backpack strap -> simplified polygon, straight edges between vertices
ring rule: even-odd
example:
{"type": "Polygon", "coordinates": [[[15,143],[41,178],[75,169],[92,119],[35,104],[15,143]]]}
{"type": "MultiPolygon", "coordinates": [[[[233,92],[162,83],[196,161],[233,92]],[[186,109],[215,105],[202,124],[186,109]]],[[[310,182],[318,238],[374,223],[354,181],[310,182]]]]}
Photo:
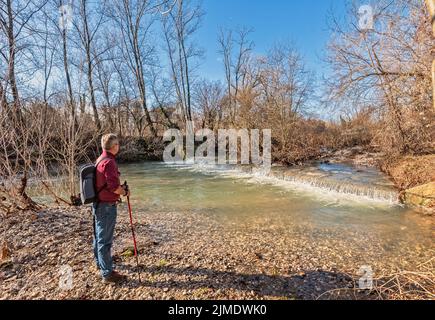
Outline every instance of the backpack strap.
{"type": "MultiPolygon", "coordinates": [[[[101,162],[106,160],[110,160],[110,158],[106,157],[103,158],[97,162],[95,166],[95,170],[97,170],[98,167],[101,162]]],[[[107,187],[107,183],[105,183],[101,189],[97,191],[96,195],[98,199],[98,195],[107,187]]],[[[95,182],[96,184],[96,180],[95,178],[95,182]]]]}
{"type": "Polygon", "coordinates": [[[103,158],[96,163],[96,169],[102,161],[107,160],[111,160],[111,158],[107,157],[105,157],[103,158]]]}

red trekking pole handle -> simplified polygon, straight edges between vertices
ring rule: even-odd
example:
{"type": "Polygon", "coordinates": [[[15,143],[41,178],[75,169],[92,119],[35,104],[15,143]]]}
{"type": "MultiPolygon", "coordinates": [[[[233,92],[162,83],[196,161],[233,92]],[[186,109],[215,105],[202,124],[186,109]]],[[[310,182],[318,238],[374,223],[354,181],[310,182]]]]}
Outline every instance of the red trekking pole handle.
{"type": "MultiPolygon", "coordinates": [[[[137,245],[134,227],[133,219],[132,214],[132,210],[129,196],[127,196],[128,207],[130,222],[133,239],[134,245],[134,253],[136,260],[137,268],[139,283],[141,283],[141,280],[139,266],[138,254],[137,245]]],[[[127,182],[128,181],[125,181],[124,186],[126,192],[128,193],[129,189],[127,182]]]]}

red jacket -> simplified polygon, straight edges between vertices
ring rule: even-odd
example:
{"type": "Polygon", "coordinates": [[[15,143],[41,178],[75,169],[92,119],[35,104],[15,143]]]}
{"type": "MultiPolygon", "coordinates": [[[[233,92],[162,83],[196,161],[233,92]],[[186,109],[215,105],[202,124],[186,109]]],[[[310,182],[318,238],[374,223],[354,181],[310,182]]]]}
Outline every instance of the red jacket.
{"type": "Polygon", "coordinates": [[[104,158],[108,158],[99,163],[96,169],[96,188],[97,192],[101,190],[98,196],[99,201],[105,203],[113,203],[119,201],[120,195],[113,192],[118,189],[121,184],[120,181],[120,174],[115,158],[111,153],[104,150],[102,154],[98,159],[96,163],[97,163],[104,158]]]}

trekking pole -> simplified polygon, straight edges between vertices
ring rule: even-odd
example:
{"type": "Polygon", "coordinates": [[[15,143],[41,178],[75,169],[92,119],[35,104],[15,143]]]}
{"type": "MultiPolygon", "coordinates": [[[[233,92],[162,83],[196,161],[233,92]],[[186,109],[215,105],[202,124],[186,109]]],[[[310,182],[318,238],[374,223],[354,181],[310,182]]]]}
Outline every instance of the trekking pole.
{"type": "MultiPolygon", "coordinates": [[[[134,227],[132,213],[131,205],[129,196],[127,196],[127,200],[129,213],[131,229],[133,238],[134,246],[134,253],[136,260],[139,283],[141,283],[140,271],[139,268],[139,261],[138,257],[137,244],[136,240],[134,227]]],[[[127,193],[129,190],[129,188],[127,182],[126,180],[124,186],[127,193]]]]}

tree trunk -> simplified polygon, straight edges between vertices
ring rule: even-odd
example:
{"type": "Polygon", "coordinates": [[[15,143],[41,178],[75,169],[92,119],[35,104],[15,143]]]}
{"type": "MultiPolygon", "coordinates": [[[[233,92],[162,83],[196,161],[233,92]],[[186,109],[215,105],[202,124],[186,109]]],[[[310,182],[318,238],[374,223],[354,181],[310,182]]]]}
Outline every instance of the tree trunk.
{"type": "Polygon", "coordinates": [[[63,63],[65,75],[66,80],[68,89],[68,94],[70,110],[70,114],[71,118],[75,125],[76,125],[76,115],[74,98],[73,93],[72,86],[69,69],[68,61],[67,40],[67,30],[66,28],[62,31],[63,59],[63,63]]]}
{"type": "Polygon", "coordinates": [[[121,138],[123,137],[122,122],[121,116],[122,118],[121,109],[121,104],[118,104],[117,107],[117,117],[118,129],[119,137],[121,138]]]}
{"type": "Polygon", "coordinates": [[[67,83],[70,109],[71,118],[75,119],[75,111],[74,100],[71,81],[70,76],[68,65],[67,45],[66,36],[66,31],[63,31],[63,51],[64,69],[67,83]]]}
{"type": "Polygon", "coordinates": [[[85,115],[86,111],[85,109],[86,105],[86,95],[84,94],[78,98],[81,100],[79,101],[80,105],[79,108],[80,106],[80,116],[83,117],[85,115]]]}
{"type": "MultiPolygon", "coordinates": [[[[425,0],[431,19],[432,26],[434,37],[435,35],[435,0],[425,0]]],[[[435,110],[435,60],[433,60],[432,67],[432,72],[433,92],[433,106],[435,110]]]]}
{"type": "MultiPolygon", "coordinates": [[[[135,18],[130,10],[128,1],[124,1],[124,5],[126,9],[125,13],[127,21],[127,27],[129,35],[130,40],[131,50],[133,54],[134,60],[134,69],[137,85],[139,92],[141,100],[141,104],[145,115],[145,119],[153,137],[157,137],[157,130],[155,129],[147,103],[147,98],[146,83],[145,83],[143,58],[141,53],[139,41],[139,27],[144,11],[141,11],[135,18]],[[133,18],[134,17],[135,21],[133,24],[133,18]]],[[[141,134],[141,131],[138,133],[141,134]]]]}
{"type": "Polygon", "coordinates": [[[6,96],[6,92],[4,87],[3,89],[3,85],[0,81],[0,112],[4,112],[2,111],[6,110],[7,103],[6,96]]]}
{"type": "Polygon", "coordinates": [[[96,104],[95,94],[93,82],[92,71],[91,45],[92,40],[90,35],[87,17],[86,5],[86,1],[83,1],[82,5],[83,12],[84,34],[85,41],[84,45],[85,45],[87,68],[87,73],[89,92],[90,92],[91,104],[94,116],[94,120],[98,131],[100,132],[102,128],[96,104]]]}
{"type": "Polygon", "coordinates": [[[16,47],[14,29],[14,21],[12,5],[12,0],[8,0],[7,3],[8,25],[7,29],[8,45],[9,55],[8,76],[8,80],[10,84],[12,92],[13,104],[14,110],[13,114],[19,119],[21,119],[20,114],[21,116],[21,110],[19,106],[19,95],[16,81],[15,72],[15,59],[16,47]]]}

